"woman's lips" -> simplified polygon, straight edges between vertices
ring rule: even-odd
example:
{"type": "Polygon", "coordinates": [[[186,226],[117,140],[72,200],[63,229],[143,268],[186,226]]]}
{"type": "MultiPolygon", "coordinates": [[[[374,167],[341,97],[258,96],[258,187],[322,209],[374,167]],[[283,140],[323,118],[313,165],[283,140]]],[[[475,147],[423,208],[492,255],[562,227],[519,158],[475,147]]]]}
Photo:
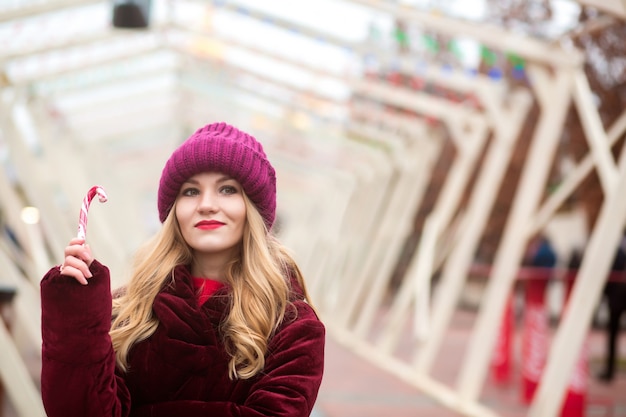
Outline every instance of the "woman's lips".
{"type": "Polygon", "coordinates": [[[201,221],[196,224],[195,227],[202,230],[213,230],[218,228],[224,225],[224,223],[217,221],[212,220],[210,221],[201,221]]]}

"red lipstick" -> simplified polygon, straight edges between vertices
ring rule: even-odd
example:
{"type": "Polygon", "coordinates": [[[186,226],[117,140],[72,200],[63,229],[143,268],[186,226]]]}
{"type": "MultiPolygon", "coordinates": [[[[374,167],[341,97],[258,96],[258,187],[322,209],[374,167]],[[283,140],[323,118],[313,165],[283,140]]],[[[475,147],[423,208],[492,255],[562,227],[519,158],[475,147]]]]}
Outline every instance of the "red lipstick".
{"type": "Polygon", "coordinates": [[[195,224],[195,227],[202,230],[213,230],[218,228],[224,225],[224,223],[218,221],[212,220],[204,220],[195,224]]]}

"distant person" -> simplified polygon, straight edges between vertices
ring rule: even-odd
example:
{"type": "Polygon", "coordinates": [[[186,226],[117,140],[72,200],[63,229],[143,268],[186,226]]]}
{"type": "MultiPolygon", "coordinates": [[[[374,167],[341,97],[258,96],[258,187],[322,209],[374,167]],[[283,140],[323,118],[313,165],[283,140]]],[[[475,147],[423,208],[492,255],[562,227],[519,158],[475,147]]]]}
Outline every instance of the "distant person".
{"type": "Polygon", "coordinates": [[[112,297],[108,268],[95,259],[83,239],[73,238],[66,247],[62,265],[52,268],[41,281],[42,321],[42,397],[48,417],[236,417],[306,417],[312,411],[322,379],[324,359],[325,329],[312,308],[301,272],[293,259],[271,232],[276,212],[276,174],[257,139],[223,122],[203,126],[174,151],[162,171],[158,191],[158,211],[163,227],[138,255],[128,285],[112,297]]]}
{"type": "MultiPolygon", "coordinates": [[[[535,267],[542,268],[546,268],[550,269],[555,267],[557,260],[557,256],[555,251],[550,241],[547,237],[540,237],[537,245],[536,250],[532,256],[531,261],[531,265],[535,267]]],[[[545,272],[548,276],[552,274],[552,271],[546,270],[545,272]]]]}
{"type": "MultiPolygon", "coordinates": [[[[603,294],[607,302],[609,317],[606,330],[607,352],[606,359],[603,370],[599,373],[598,378],[603,381],[609,382],[613,380],[616,372],[617,364],[617,344],[622,314],[626,311],[626,282],[617,282],[609,279],[605,285],[603,294]]],[[[614,275],[618,275],[622,279],[626,278],[624,274],[626,270],[626,252],[623,243],[618,249],[611,268],[614,275]]]]}
{"type": "Polygon", "coordinates": [[[541,233],[530,241],[524,263],[533,272],[524,282],[525,307],[523,312],[524,328],[522,335],[522,392],[522,400],[528,404],[533,398],[546,362],[548,349],[548,329],[549,315],[545,300],[545,295],[548,284],[552,277],[557,260],[557,255],[549,239],[541,233]]]}

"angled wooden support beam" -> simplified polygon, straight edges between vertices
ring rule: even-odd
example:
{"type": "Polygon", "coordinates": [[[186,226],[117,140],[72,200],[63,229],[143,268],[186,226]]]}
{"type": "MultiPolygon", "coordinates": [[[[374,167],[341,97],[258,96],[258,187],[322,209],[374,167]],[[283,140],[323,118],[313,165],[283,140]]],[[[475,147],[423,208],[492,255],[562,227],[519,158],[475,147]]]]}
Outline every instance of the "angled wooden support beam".
{"type": "Polygon", "coordinates": [[[194,2],[204,4],[209,3],[213,3],[215,10],[227,10],[234,13],[245,13],[245,16],[254,19],[265,22],[271,22],[272,25],[306,37],[326,42],[330,44],[347,46],[345,39],[333,35],[327,32],[316,30],[316,29],[269,13],[249,6],[248,4],[244,5],[237,3],[237,1],[226,1],[214,0],[207,2],[204,0],[197,0],[194,2]]]}
{"type": "Polygon", "coordinates": [[[430,304],[430,282],[435,265],[439,240],[445,231],[449,229],[462,196],[476,164],[478,156],[483,149],[488,137],[489,129],[485,119],[470,119],[466,121],[462,120],[447,125],[458,148],[457,157],[451,166],[434,208],[426,221],[417,251],[411,261],[405,277],[394,299],[390,310],[388,324],[378,340],[382,349],[389,352],[396,346],[401,331],[410,313],[409,306],[414,302],[416,325],[414,329],[416,338],[422,341],[427,338],[430,326],[428,317],[430,304]]]}
{"type": "MultiPolygon", "coordinates": [[[[526,119],[532,100],[527,91],[522,90],[513,95],[508,107],[493,108],[499,116],[495,114],[489,117],[508,121],[505,123],[497,123],[493,126],[494,132],[493,140],[486,152],[485,157],[471,194],[465,213],[464,227],[443,267],[441,278],[435,295],[431,317],[430,332],[427,339],[416,353],[415,364],[417,371],[421,373],[430,373],[459,299],[479,243],[487,223],[501,183],[505,174],[523,123],[526,119]]],[[[430,279],[432,276],[422,276],[419,280],[430,279]]]]}
{"type": "Polygon", "coordinates": [[[363,291],[362,308],[351,311],[356,315],[355,333],[360,337],[365,337],[371,326],[372,321],[384,298],[392,273],[392,268],[398,260],[402,247],[412,228],[412,223],[421,204],[422,198],[431,176],[435,153],[441,149],[441,142],[430,146],[421,145],[415,137],[412,144],[402,151],[405,158],[410,158],[410,161],[405,161],[397,170],[393,191],[389,197],[382,219],[378,223],[377,233],[374,237],[372,249],[366,257],[361,269],[356,275],[365,281],[369,285],[360,285],[359,290],[363,291]]]}
{"type": "Polygon", "coordinates": [[[104,41],[114,41],[118,39],[126,38],[130,35],[117,33],[107,30],[106,31],[84,34],[81,36],[72,38],[63,43],[52,45],[39,44],[29,45],[23,48],[8,53],[4,52],[0,52],[0,63],[6,63],[6,62],[23,58],[31,58],[36,55],[41,55],[65,50],[104,41]]]}
{"type": "MultiPolygon", "coordinates": [[[[56,262],[48,256],[60,256],[70,237],[76,233],[80,204],[89,188],[100,181],[90,178],[93,171],[87,168],[92,162],[84,159],[81,154],[82,149],[77,147],[67,139],[51,143],[36,113],[25,102],[18,104],[20,117],[13,117],[17,134],[8,137],[19,183],[31,203],[40,209],[42,237],[52,248],[55,254],[41,253],[41,257],[35,265],[37,271],[45,271],[56,262]],[[75,213],[68,219],[67,214],[60,205],[54,205],[64,193],[70,203],[75,205],[75,213]],[[26,140],[30,135],[35,136],[40,152],[35,152],[26,145],[26,140]]],[[[111,267],[117,271],[119,266],[125,258],[121,246],[114,243],[114,230],[104,220],[92,220],[89,227],[95,231],[89,238],[95,251],[107,259],[111,267]]],[[[40,273],[30,279],[38,280],[44,275],[40,273]]],[[[106,187],[106,182],[99,185],[106,187]]],[[[111,215],[105,211],[104,216],[111,215]]]]}
{"type": "Polygon", "coordinates": [[[15,345],[3,322],[0,321],[0,378],[13,404],[19,415],[37,417],[39,416],[44,417],[46,414],[43,407],[41,397],[32,379],[29,374],[28,368],[21,357],[18,349],[15,345]]]}
{"type": "Polygon", "coordinates": [[[398,132],[403,132],[417,138],[425,137],[427,135],[424,121],[418,119],[413,116],[398,114],[386,111],[377,104],[372,104],[364,102],[354,101],[349,103],[351,118],[357,120],[365,120],[369,123],[383,126],[387,129],[398,132]]]}
{"type": "MultiPolygon", "coordinates": [[[[366,79],[356,79],[345,74],[334,73],[323,68],[308,66],[297,60],[288,58],[276,52],[261,49],[202,29],[192,29],[176,24],[174,28],[194,37],[200,42],[208,42],[208,50],[217,52],[217,56],[224,47],[233,47],[265,57],[270,59],[278,64],[286,64],[297,70],[301,70],[311,74],[312,79],[318,77],[340,83],[355,92],[381,100],[393,100],[396,105],[403,106],[444,119],[448,118],[453,119],[461,117],[460,112],[473,112],[461,105],[451,104],[449,100],[439,98],[435,98],[424,92],[391,86],[385,82],[366,79]],[[384,99],[393,93],[395,97],[384,99]]],[[[433,66],[426,65],[417,76],[444,85],[458,91],[467,92],[482,89],[490,91],[500,92],[505,88],[505,84],[494,81],[483,75],[472,76],[457,70],[451,70],[449,74],[444,74],[433,66]]],[[[396,63],[402,73],[415,75],[415,63],[409,59],[400,57],[396,63]]],[[[251,70],[238,67],[238,71],[242,71],[273,83],[281,83],[291,89],[307,90],[307,87],[288,85],[283,82],[256,73],[251,70]]],[[[382,59],[387,55],[388,51],[372,51],[371,53],[382,59]]],[[[188,47],[174,46],[177,50],[190,52],[194,54],[199,53],[188,47]]],[[[308,94],[316,94],[313,90],[308,94]]]]}
{"type": "Polygon", "coordinates": [[[13,325],[26,335],[28,340],[34,347],[41,346],[42,341],[41,330],[41,311],[39,287],[26,277],[18,268],[15,260],[8,255],[4,244],[0,244],[0,264],[3,269],[3,274],[2,281],[7,283],[4,285],[15,289],[15,296],[13,300],[13,325]]]}
{"type": "Polygon", "coordinates": [[[441,98],[433,97],[425,93],[412,90],[405,87],[399,87],[390,85],[382,81],[366,80],[355,80],[350,82],[353,91],[374,98],[383,102],[415,111],[419,113],[433,116],[446,121],[450,121],[462,119],[465,120],[472,117],[479,118],[485,117],[479,111],[467,108],[461,104],[452,103],[448,100],[441,98]]]}
{"type": "Polygon", "coordinates": [[[497,26],[483,23],[477,23],[422,11],[416,8],[389,1],[365,0],[351,0],[352,2],[373,8],[373,9],[387,13],[397,19],[415,23],[424,28],[454,36],[473,38],[483,44],[502,51],[512,51],[524,58],[540,63],[548,64],[558,67],[577,67],[584,61],[583,53],[577,50],[564,50],[558,46],[525,35],[512,32],[497,26]]]}
{"type": "Polygon", "coordinates": [[[35,82],[43,82],[55,80],[59,77],[79,73],[80,71],[92,69],[116,63],[122,63],[128,60],[138,60],[145,56],[149,56],[164,49],[158,45],[152,44],[143,48],[137,49],[129,49],[118,55],[109,56],[91,61],[58,69],[44,73],[34,74],[30,77],[19,78],[15,80],[14,85],[22,87],[28,86],[35,82]]]}
{"type": "Polygon", "coordinates": [[[626,0],[577,0],[578,3],[584,6],[589,6],[618,17],[619,18],[625,20],[626,18],[626,0]]]}
{"type": "MultiPolygon", "coordinates": [[[[268,14],[264,12],[245,7],[246,16],[260,20],[269,21],[275,26],[285,30],[294,31],[301,35],[325,41],[335,46],[344,48],[352,53],[356,59],[374,58],[379,62],[410,76],[416,76],[446,86],[456,91],[469,92],[479,89],[505,89],[506,83],[496,81],[483,74],[470,75],[466,72],[455,69],[443,72],[440,66],[429,64],[411,57],[401,56],[394,52],[377,46],[359,44],[335,37],[325,32],[302,26],[268,14]]],[[[319,67],[306,66],[300,61],[286,58],[274,51],[251,46],[240,41],[215,32],[207,28],[194,28],[174,22],[169,26],[184,33],[204,38],[214,46],[208,49],[220,54],[224,46],[236,47],[272,58],[306,70],[322,76],[337,77],[344,81],[350,81],[354,77],[344,74],[334,74],[319,67]]],[[[219,9],[224,9],[232,11],[240,11],[240,7],[236,2],[230,1],[219,5],[219,9]]]]}
{"type": "Polygon", "coordinates": [[[0,396],[6,391],[13,406],[19,415],[28,416],[46,416],[40,394],[16,345],[9,331],[9,324],[5,322],[2,312],[8,306],[13,307],[15,294],[19,290],[11,285],[2,285],[0,288],[0,396]]]}
{"type": "MultiPolygon", "coordinates": [[[[445,201],[444,207],[445,213],[440,214],[447,218],[452,216],[458,200],[474,166],[475,161],[485,142],[488,127],[485,117],[477,111],[469,110],[458,104],[453,104],[443,99],[429,97],[423,93],[416,93],[404,88],[392,87],[380,82],[368,81],[359,83],[360,91],[368,90],[366,94],[372,94],[377,96],[379,100],[406,107],[429,114],[433,114],[445,120],[452,132],[454,141],[459,147],[461,156],[451,171],[451,180],[446,181],[446,186],[442,193],[442,197],[445,201]],[[469,135],[466,129],[470,129],[469,135]]],[[[369,256],[362,270],[363,282],[351,292],[344,305],[346,313],[342,316],[346,323],[357,315],[355,329],[357,335],[362,336],[367,332],[384,293],[389,276],[378,272],[377,259],[369,256]],[[363,302],[362,310],[357,307],[357,302],[363,302]],[[367,294],[362,294],[367,289],[367,294]]],[[[410,205],[417,204],[414,200],[410,205]]]]}
{"type": "MultiPolygon", "coordinates": [[[[557,210],[564,204],[567,198],[573,194],[576,189],[595,167],[595,159],[591,153],[588,153],[572,170],[558,187],[547,199],[533,217],[531,224],[529,234],[534,234],[544,227],[557,210]]],[[[607,132],[610,149],[626,132],[626,109],[607,132]]]]}
{"type": "MultiPolygon", "coordinates": [[[[49,236],[48,243],[61,254],[67,242],[62,238],[69,235],[62,233],[68,230],[63,227],[68,225],[62,214],[57,210],[42,209],[46,206],[43,201],[54,201],[49,187],[40,185],[49,177],[51,171],[39,176],[37,169],[38,165],[33,153],[26,144],[27,140],[25,136],[30,129],[38,137],[36,128],[27,126],[34,123],[25,103],[15,103],[11,111],[11,133],[8,137],[11,148],[11,158],[16,167],[17,183],[23,186],[24,192],[30,203],[40,208],[41,222],[45,234],[49,236]],[[44,219],[50,219],[49,223],[44,219]],[[28,177],[28,181],[23,180],[28,177]]],[[[33,259],[30,265],[33,280],[41,278],[40,272],[51,265],[50,259],[39,259],[36,263],[33,259]]],[[[32,236],[23,224],[24,241],[28,252],[32,251],[31,244],[32,236]]]]}
{"type": "Polygon", "coordinates": [[[528,413],[528,417],[549,417],[557,415],[565,396],[568,384],[592,320],[594,309],[601,296],[604,280],[598,278],[607,276],[610,270],[612,261],[626,225],[626,200],[623,196],[623,192],[626,188],[626,145],[621,150],[618,179],[606,193],[595,227],[591,234],[568,304],[564,317],[557,330],[549,352],[546,366],[528,413]]]}
{"type": "Polygon", "coordinates": [[[484,74],[479,73],[475,74],[456,68],[443,69],[440,64],[428,62],[421,58],[402,55],[398,55],[395,51],[373,49],[363,56],[363,58],[374,58],[379,64],[409,76],[422,79],[451,89],[460,92],[470,93],[479,91],[483,89],[501,91],[508,88],[508,83],[504,80],[495,80],[484,74]]]}
{"type": "Polygon", "coordinates": [[[402,335],[406,322],[411,314],[410,307],[413,302],[415,316],[413,339],[422,342],[427,339],[430,329],[430,287],[432,274],[435,268],[436,251],[442,227],[436,214],[426,219],[420,239],[419,244],[420,249],[412,260],[400,287],[393,300],[389,313],[389,318],[385,327],[378,339],[377,344],[380,350],[392,355],[402,335]]]}
{"type": "Polygon", "coordinates": [[[598,173],[601,184],[605,192],[613,189],[616,182],[618,174],[616,165],[611,152],[610,143],[593,100],[594,95],[590,87],[584,71],[580,69],[574,72],[574,98],[578,111],[579,116],[583,126],[598,173]]]}
{"type": "MultiPolygon", "coordinates": [[[[28,225],[23,222],[20,217],[20,213],[23,208],[25,203],[16,191],[11,180],[3,169],[0,173],[0,195],[2,195],[2,199],[0,199],[0,208],[4,216],[4,220],[11,229],[20,245],[28,245],[30,237],[27,229],[28,225]]],[[[34,276],[37,275],[34,265],[30,260],[30,248],[26,246],[22,267],[28,275],[34,276]]]]}
{"type": "MultiPolygon", "coordinates": [[[[391,224],[388,214],[389,208],[412,208],[425,187],[424,175],[416,175],[412,190],[405,190],[404,201],[398,193],[398,187],[402,188],[402,170],[407,171],[407,162],[403,161],[401,152],[409,153],[404,138],[393,136],[379,128],[371,126],[363,126],[358,129],[360,135],[371,138],[378,143],[380,154],[385,156],[384,163],[389,169],[384,187],[380,186],[379,180],[362,183],[355,197],[361,197],[352,201],[350,208],[350,219],[342,225],[352,230],[351,236],[356,237],[357,241],[353,241],[343,274],[346,278],[342,292],[345,296],[342,304],[338,309],[337,320],[347,326],[353,317],[366,292],[374,291],[370,286],[375,274],[383,265],[381,258],[388,257],[392,251],[390,247],[388,251],[380,249],[381,245],[388,237],[384,230],[404,228],[397,233],[401,234],[409,229],[406,225],[407,220],[398,212],[397,222],[391,224]],[[390,146],[388,142],[396,142],[396,146],[390,146]]],[[[423,147],[424,151],[418,158],[422,161],[427,161],[431,155],[431,147],[423,147]]],[[[421,171],[428,164],[413,163],[408,169],[421,171]]],[[[412,146],[411,152],[414,156],[416,146],[412,146]]]]}
{"type": "Polygon", "coordinates": [[[79,7],[99,3],[103,3],[103,0],[54,0],[56,1],[39,2],[35,2],[18,7],[8,8],[0,12],[0,23],[13,20],[20,19],[44,13],[54,12],[71,8],[79,7]]]}
{"type": "Polygon", "coordinates": [[[551,77],[546,70],[535,66],[530,66],[529,71],[534,89],[542,111],[536,127],[517,189],[513,205],[508,216],[501,242],[496,253],[492,271],[488,279],[486,289],[476,322],[457,382],[458,389],[462,397],[469,401],[477,399],[481,393],[491,359],[492,348],[495,344],[500,321],[528,240],[528,222],[535,210],[543,193],[571,99],[572,79],[573,75],[571,70],[561,70],[551,77]]]}

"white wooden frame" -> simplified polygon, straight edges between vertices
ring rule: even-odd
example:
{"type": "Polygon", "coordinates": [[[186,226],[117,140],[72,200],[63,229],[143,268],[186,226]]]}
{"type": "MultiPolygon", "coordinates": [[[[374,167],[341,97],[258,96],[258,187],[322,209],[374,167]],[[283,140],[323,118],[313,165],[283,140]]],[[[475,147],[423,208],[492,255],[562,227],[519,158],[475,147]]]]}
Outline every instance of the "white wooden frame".
{"type": "MultiPolygon", "coordinates": [[[[626,112],[606,133],[592,99],[592,94],[582,68],[582,53],[489,26],[464,22],[415,10],[389,2],[351,0],[391,15],[449,35],[469,36],[497,50],[514,51],[529,60],[528,72],[541,112],[509,218],[496,257],[460,374],[452,389],[429,376],[467,277],[474,253],[508,163],[513,146],[530,105],[529,91],[518,91],[507,98],[503,86],[480,77],[471,79],[455,71],[446,79],[430,66],[423,76],[453,89],[476,92],[486,110],[482,114],[425,94],[366,80],[354,80],[315,69],[316,74],[345,81],[355,90],[380,101],[443,119],[450,128],[460,152],[433,212],[426,222],[422,239],[389,314],[390,325],[373,344],[367,340],[375,315],[379,312],[392,265],[404,235],[400,229],[418,206],[429,172],[427,164],[438,154],[440,137],[421,130],[428,150],[422,155],[391,133],[357,125],[365,135],[382,142],[392,142],[427,165],[414,170],[393,153],[363,153],[360,168],[343,172],[353,182],[349,197],[337,207],[349,238],[321,234],[306,244],[312,260],[335,244],[341,249],[315,267],[306,266],[312,270],[314,294],[322,298],[322,313],[328,318],[329,331],[341,342],[455,410],[467,415],[493,416],[494,412],[480,403],[480,397],[505,300],[511,290],[528,239],[542,229],[561,204],[592,169],[597,170],[605,198],[574,287],[568,310],[556,333],[542,380],[528,413],[532,417],[556,416],[584,338],[594,307],[600,297],[602,281],[595,278],[608,272],[612,255],[626,221],[626,200],[618,193],[626,188],[626,146],[616,163],[609,148],[626,131],[626,112]],[[540,200],[570,102],[576,104],[591,151],[565,179],[560,189],[540,207],[540,200]],[[404,322],[411,319],[422,324],[416,331],[420,346],[410,364],[393,356],[404,322]],[[488,128],[494,135],[466,208],[459,214],[459,200],[478,153],[484,145],[488,128]],[[388,207],[381,192],[368,210],[357,210],[370,192],[391,184],[388,207]],[[441,260],[443,274],[430,312],[430,278],[441,260]],[[442,257],[441,243],[444,235],[457,237],[442,257]],[[361,231],[346,219],[357,212],[365,226],[361,231]],[[375,239],[350,252],[350,245],[363,238],[375,239]],[[406,206],[400,205],[402,192],[413,191],[406,206]],[[372,175],[364,174],[365,160],[374,162],[372,175]],[[337,286],[328,286],[340,272],[345,273],[337,286]],[[472,125],[469,142],[465,137],[464,124],[472,125]],[[377,213],[384,213],[380,225],[373,222],[377,213]],[[423,182],[411,190],[411,177],[423,182]],[[391,230],[397,232],[395,241],[386,232],[391,230]],[[345,300],[339,298],[351,288],[345,300]],[[398,214],[402,221],[392,223],[398,214]],[[545,67],[554,68],[552,76],[545,67]],[[400,173],[397,182],[391,176],[400,173]]],[[[86,167],[73,165],[83,155],[68,142],[52,143],[41,131],[40,144],[56,163],[35,157],[22,140],[26,133],[17,121],[5,116],[2,121],[7,128],[19,176],[31,179],[25,189],[28,199],[40,206],[53,199],[45,173],[63,166],[63,178],[71,177],[77,181],[58,185],[72,201],[80,201],[91,183],[80,179],[86,167]]],[[[28,242],[29,274],[31,279],[53,260],[46,258],[42,240],[58,253],[70,228],[63,213],[54,210],[42,213],[42,236],[15,220],[20,200],[10,191],[2,206],[8,211],[22,241],[28,242]]],[[[27,415],[39,415],[30,384],[9,339],[5,356],[14,364],[0,366],[3,381],[18,376],[21,390],[9,392],[19,409],[28,409],[27,415]]],[[[0,13],[0,22],[28,16],[37,12],[94,3],[90,0],[58,0],[44,4],[0,13]]],[[[93,222],[95,245],[112,262],[124,256],[117,252],[104,222],[93,222]]],[[[624,18],[626,0],[578,0],[624,18]]],[[[17,100],[9,106],[22,106],[34,125],[47,123],[26,104],[21,86],[16,86],[17,100]]],[[[18,317],[26,317],[25,310],[38,308],[28,294],[17,300],[18,317]]],[[[413,73],[415,63],[403,58],[397,60],[401,70],[413,73]]],[[[0,190],[11,189],[6,177],[0,178],[0,190]]],[[[387,51],[372,51],[382,59],[390,57],[387,51]]],[[[317,32],[303,28],[302,33],[317,36],[317,32]]],[[[389,123],[400,127],[404,122],[395,119],[389,123]]],[[[0,340],[8,339],[0,328],[0,340]]],[[[10,263],[10,258],[2,256],[1,262],[10,263]]]]}

